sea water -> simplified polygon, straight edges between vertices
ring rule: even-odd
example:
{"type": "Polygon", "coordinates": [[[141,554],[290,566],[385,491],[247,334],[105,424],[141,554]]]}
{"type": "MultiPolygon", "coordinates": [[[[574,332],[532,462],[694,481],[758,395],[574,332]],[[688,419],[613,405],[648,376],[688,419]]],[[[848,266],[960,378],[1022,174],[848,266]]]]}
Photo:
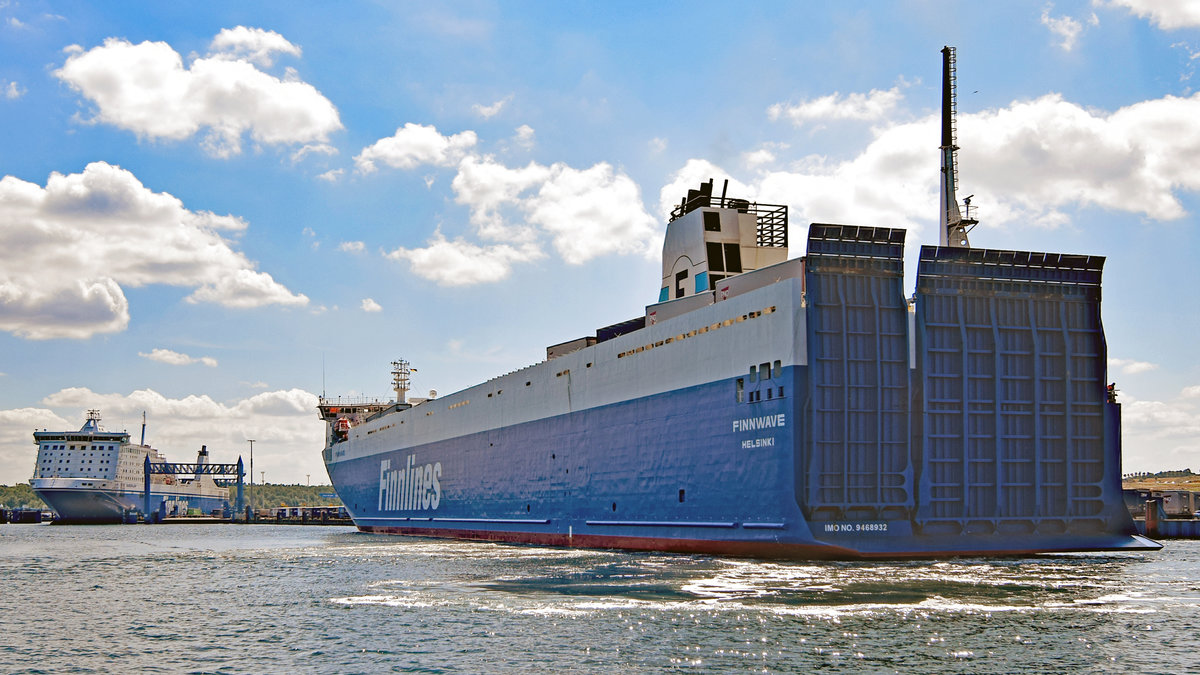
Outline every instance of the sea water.
{"type": "Polygon", "coordinates": [[[592,551],[365,535],[345,526],[211,525],[97,526],[0,525],[0,673],[365,673],[388,672],[467,673],[815,672],[990,673],[1181,673],[1200,663],[1200,541],[1168,541],[1161,552],[882,562],[780,562],[709,556],[592,551]]]}

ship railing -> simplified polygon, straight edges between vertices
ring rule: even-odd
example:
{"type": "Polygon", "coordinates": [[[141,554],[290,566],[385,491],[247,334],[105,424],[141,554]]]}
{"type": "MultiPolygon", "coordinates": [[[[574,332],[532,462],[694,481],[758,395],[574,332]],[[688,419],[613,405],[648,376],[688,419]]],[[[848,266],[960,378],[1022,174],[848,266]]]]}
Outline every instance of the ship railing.
{"type": "Polygon", "coordinates": [[[741,213],[747,213],[755,216],[757,229],[756,238],[757,246],[787,248],[788,244],[788,205],[762,204],[738,198],[716,197],[700,194],[677,205],[671,212],[670,219],[672,221],[699,208],[727,208],[734,209],[741,213]]]}
{"type": "Polygon", "coordinates": [[[323,406],[330,405],[356,406],[373,405],[388,405],[393,402],[389,399],[381,399],[377,397],[360,396],[358,397],[346,397],[340,396],[333,398],[329,398],[322,396],[319,399],[319,405],[323,406]]]}

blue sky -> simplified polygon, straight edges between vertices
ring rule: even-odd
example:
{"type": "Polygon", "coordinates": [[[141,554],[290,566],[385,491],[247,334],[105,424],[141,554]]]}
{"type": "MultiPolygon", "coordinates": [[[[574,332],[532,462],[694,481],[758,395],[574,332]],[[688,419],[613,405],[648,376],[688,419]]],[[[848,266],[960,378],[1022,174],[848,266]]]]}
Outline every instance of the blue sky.
{"type": "Polygon", "coordinates": [[[34,464],[33,429],[78,428],[86,408],[101,408],[106,427],[135,431],[146,410],[149,441],[180,462],[207,443],[215,461],[233,461],[255,438],[255,466],[272,482],[324,482],[317,394],[389,396],[389,362],[404,357],[417,368],[413,393],[450,392],[544,359],[544,348],[639,314],[657,298],[664,214],[686,188],[710,177],[731,180],[731,194],[791,207],[792,257],[801,255],[809,221],[907,227],[909,289],[920,244],[936,242],[940,48],[958,47],[960,181],[983,222],[971,235],[974,246],[1105,255],[1104,305],[1112,379],[1123,392],[1126,472],[1200,466],[1200,370],[1195,357],[1200,149],[1200,1],[1107,0],[1066,2],[726,3],[707,2],[197,3],[0,2],[0,485],[27,480],[34,464]]]}

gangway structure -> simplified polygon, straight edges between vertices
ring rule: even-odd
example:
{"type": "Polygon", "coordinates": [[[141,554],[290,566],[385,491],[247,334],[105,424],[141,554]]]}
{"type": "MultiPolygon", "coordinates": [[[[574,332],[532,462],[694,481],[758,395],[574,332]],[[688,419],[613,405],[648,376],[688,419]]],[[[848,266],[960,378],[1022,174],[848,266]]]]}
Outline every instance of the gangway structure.
{"type": "Polygon", "coordinates": [[[144,470],[143,513],[146,518],[150,518],[151,508],[151,476],[156,474],[177,475],[192,475],[198,478],[202,475],[223,476],[231,476],[235,478],[218,481],[214,480],[218,485],[236,484],[236,495],[234,513],[239,515],[244,509],[244,479],[245,473],[242,459],[240,455],[236,463],[189,463],[151,462],[148,455],[144,461],[144,470]]]}

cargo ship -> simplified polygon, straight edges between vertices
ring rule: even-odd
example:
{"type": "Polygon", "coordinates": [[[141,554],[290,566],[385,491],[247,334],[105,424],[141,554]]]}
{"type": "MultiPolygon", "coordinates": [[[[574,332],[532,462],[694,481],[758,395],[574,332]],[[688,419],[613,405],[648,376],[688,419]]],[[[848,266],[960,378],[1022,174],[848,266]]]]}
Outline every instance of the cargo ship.
{"type": "MultiPolygon", "coordinates": [[[[33,440],[38,447],[37,463],[29,486],[56,513],[55,522],[81,524],[121,523],[127,513],[143,510],[145,502],[145,462],[162,463],[166,461],[159,451],[145,444],[145,424],[140,444],[133,444],[129,433],[104,430],[100,425],[101,417],[98,410],[88,410],[83,427],[76,431],[35,431],[33,440]]],[[[207,515],[216,510],[229,509],[228,489],[217,485],[212,477],[199,469],[194,476],[159,474],[150,476],[150,504],[163,510],[166,516],[207,515]]],[[[200,468],[208,463],[208,451],[203,447],[198,453],[196,464],[200,468]]]]}
{"type": "Polygon", "coordinates": [[[943,49],[940,243],[921,247],[914,294],[904,293],[904,229],[811,223],[804,257],[788,259],[788,208],[732,196],[709,181],[683,195],[666,228],[658,299],[635,318],[547,348],[546,360],[443,397],[407,400],[411,369],[406,361],[393,362],[394,402],[320,398],[319,415],[327,424],[323,460],[335,489],[360,531],[544,545],[812,559],[927,557],[1157,549],[1159,544],[1138,535],[1122,499],[1120,405],[1106,379],[1107,352],[1101,319],[1102,257],[970,247],[968,234],[976,222],[955,197],[953,99],[954,51],[943,49]]]}

